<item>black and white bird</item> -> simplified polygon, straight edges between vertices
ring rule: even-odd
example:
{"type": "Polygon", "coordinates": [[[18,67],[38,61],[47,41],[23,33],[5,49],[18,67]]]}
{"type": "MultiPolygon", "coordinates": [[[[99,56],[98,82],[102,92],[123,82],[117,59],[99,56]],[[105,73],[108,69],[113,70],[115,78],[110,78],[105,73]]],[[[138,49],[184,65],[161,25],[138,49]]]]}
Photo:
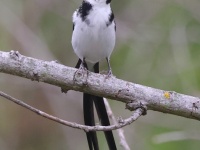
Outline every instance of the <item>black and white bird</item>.
{"type": "MultiPolygon", "coordinates": [[[[83,0],[82,5],[74,12],[73,17],[73,27],[72,40],[72,44],[74,51],[79,58],[76,68],[84,68],[96,73],[99,73],[99,61],[106,58],[108,65],[108,76],[112,75],[110,64],[110,56],[113,50],[115,45],[116,33],[116,26],[114,20],[114,15],[112,11],[110,6],[111,0],[83,0]]],[[[95,125],[93,104],[95,105],[99,119],[102,125],[105,126],[111,125],[110,124],[108,116],[103,99],[104,98],[84,93],[83,98],[83,102],[84,120],[86,125],[91,126],[95,125]]],[[[86,132],[89,148],[91,150],[99,150],[98,142],[96,132],[86,132]]],[[[113,131],[105,131],[105,136],[110,150],[117,150],[116,146],[112,132],[113,131]]]]}

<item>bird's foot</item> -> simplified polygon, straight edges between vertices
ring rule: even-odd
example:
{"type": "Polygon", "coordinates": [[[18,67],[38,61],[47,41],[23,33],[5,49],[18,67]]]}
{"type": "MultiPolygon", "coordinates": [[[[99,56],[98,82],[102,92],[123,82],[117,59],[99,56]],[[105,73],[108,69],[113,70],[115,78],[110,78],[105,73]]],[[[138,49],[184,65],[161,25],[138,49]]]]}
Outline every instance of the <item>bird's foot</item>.
{"type": "Polygon", "coordinates": [[[108,69],[108,72],[105,78],[108,79],[113,76],[111,68],[109,71],[108,69]]]}
{"type": "Polygon", "coordinates": [[[73,77],[73,81],[77,82],[79,79],[84,79],[85,77],[87,82],[88,73],[89,73],[86,67],[85,67],[82,63],[77,71],[76,70],[73,77]]]}

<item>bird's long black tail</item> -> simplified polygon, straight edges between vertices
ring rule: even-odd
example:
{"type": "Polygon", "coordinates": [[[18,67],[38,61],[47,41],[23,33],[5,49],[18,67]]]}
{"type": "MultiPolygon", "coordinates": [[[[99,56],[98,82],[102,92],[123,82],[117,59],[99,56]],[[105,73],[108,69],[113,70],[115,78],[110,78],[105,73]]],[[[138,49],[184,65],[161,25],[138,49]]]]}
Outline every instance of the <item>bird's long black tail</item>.
{"type": "MultiPolygon", "coordinates": [[[[96,96],[84,93],[83,96],[83,105],[84,115],[85,125],[93,126],[95,125],[94,114],[94,110],[93,103],[94,103],[96,108],[99,119],[101,123],[101,125],[106,126],[110,125],[110,124],[104,101],[103,98],[103,97],[96,96]]],[[[92,131],[86,133],[89,147],[90,150],[99,150],[98,142],[96,132],[92,131]]],[[[104,133],[110,150],[117,150],[114,138],[112,131],[105,131],[104,133]]],[[[94,66],[93,70],[95,73],[99,73],[99,63],[96,63],[94,66]]],[[[76,68],[79,68],[82,62],[79,58],[78,64],[77,62],[76,68]]],[[[87,65],[85,63],[84,65],[87,69],[87,65]]]]}

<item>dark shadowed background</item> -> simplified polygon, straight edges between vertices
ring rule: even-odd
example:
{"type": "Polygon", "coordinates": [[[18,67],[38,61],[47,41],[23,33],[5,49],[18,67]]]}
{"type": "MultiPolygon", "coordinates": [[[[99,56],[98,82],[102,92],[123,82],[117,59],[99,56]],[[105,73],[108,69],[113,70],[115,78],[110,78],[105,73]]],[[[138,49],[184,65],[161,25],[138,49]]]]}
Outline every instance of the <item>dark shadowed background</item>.
{"type": "MultiPolygon", "coordinates": [[[[200,96],[200,0],[112,0],[112,6],[115,16],[117,27],[117,41],[115,49],[111,57],[111,65],[115,76],[122,79],[149,86],[166,90],[174,91],[195,96],[200,96]]],[[[17,50],[22,54],[27,56],[49,61],[56,60],[68,66],[75,66],[78,59],[74,53],[71,45],[72,23],[72,15],[74,10],[81,4],[81,0],[0,0],[0,50],[3,51],[17,50]]],[[[21,107],[0,97],[0,150],[88,150],[85,133],[79,130],[70,128],[45,119],[21,107]]],[[[200,144],[200,122],[193,120],[152,111],[148,111],[148,114],[129,126],[124,128],[126,137],[131,148],[135,150],[167,150],[171,149],[192,150],[199,150],[200,144]]],[[[83,123],[81,93],[71,91],[66,94],[62,93],[60,88],[54,86],[9,75],[0,73],[0,90],[9,94],[33,106],[51,114],[58,116],[69,121],[83,123]]],[[[111,100],[109,101],[116,116],[128,117],[131,113],[125,109],[125,104],[111,100]]],[[[108,149],[103,134],[99,132],[101,149],[108,149]]],[[[104,59],[101,64],[101,70],[106,70],[107,66],[104,59]]],[[[119,147],[119,139],[115,131],[115,137],[119,147]]]]}

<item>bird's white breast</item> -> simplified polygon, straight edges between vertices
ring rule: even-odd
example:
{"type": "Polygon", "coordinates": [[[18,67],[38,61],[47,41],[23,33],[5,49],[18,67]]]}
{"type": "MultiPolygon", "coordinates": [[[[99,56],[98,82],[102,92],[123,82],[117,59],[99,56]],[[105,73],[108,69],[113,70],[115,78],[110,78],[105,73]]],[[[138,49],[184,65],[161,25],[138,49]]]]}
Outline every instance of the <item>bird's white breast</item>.
{"type": "Polygon", "coordinates": [[[73,16],[73,20],[75,24],[75,26],[72,37],[72,45],[75,52],[79,58],[83,60],[84,57],[86,61],[87,61],[91,63],[95,63],[105,58],[109,58],[114,48],[115,42],[115,25],[113,21],[108,27],[107,24],[108,18],[111,11],[109,8],[101,7],[94,7],[93,9],[87,17],[85,21],[84,21],[79,17],[78,16],[76,11],[73,16]]]}

